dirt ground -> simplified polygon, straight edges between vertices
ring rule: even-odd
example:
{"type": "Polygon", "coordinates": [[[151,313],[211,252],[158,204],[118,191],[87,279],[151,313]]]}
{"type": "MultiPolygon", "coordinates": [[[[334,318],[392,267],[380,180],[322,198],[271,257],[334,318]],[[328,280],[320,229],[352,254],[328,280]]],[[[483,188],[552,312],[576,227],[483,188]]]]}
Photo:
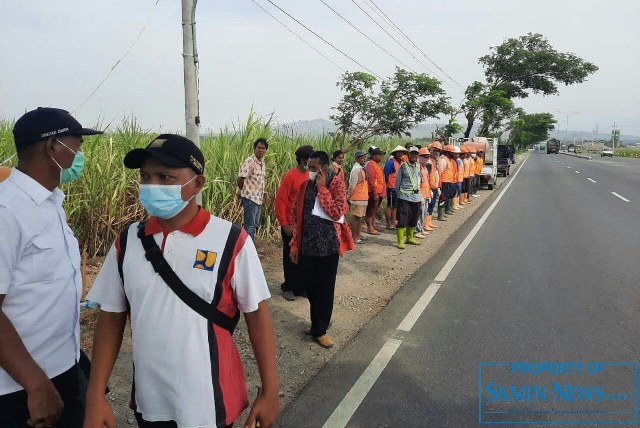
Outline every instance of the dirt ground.
{"type": "MultiPolygon", "coordinates": [[[[329,334],[336,344],[332,349],[323,349],[304,334],[304,330],[309,324],[309,305],[306,299],[298,298],[294,302],[286,301],[282,296],[279,287],[283,280],[281,262],[281,242],[258,242],[257,246],[272,296],[269,303],[277,341],[277,362],[280,385],[281,408],[286,406],[321,368],[352,339],[365,324],[382,309],[398,290],[415,271],[429,260],[446,242],[449,237],[471,216],[493,191],[481,190],[471,204],[465,206],[445,222],[434,221],[439,228],[429,234],[419,247],[408,245],[404,251],[395,247],[395,231],[389,231],[377,236],[366,235],[366,241],[341,259],[338,272],[334,310],[329,334]]],[[[109,384],[111,391],[108,398],[113,407],[118,427],[135,426],[133,414],[128,407],[132,366],[130,335],[128,330],[109,384]]],[[[254,396],[260,381],[244,322],[240,322],[234,336],[244,364],[250,398],[254,396]]],[[[82,347],[90,354],[97,310],[84,310],[82,316],[82,347]]],[[[100,259],[87,262],[86,282],[89,287],[100,266],[100,259]]]]}

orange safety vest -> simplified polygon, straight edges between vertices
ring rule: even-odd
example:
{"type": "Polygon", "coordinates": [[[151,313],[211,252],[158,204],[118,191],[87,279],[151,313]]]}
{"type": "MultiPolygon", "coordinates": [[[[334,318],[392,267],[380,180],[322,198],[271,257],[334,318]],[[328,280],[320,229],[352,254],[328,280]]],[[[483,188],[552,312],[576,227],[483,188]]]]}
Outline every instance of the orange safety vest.
{"type": "Polygon", "coordinates": [[[389,174],[387,181],[387,187],[390,188],[395,189],[396,177],[398,171],[399,171],[401,165],[394,157],[390,158],[393,160],[395,172],[391,174],[389,174]]]}
{"type": "Polygon", "coordinates": [[[420,187],[421,193],[424,199],[427,199],[431,197],[431,193],[429,185],[429,181],[428,172],[426,165],[425,166],[421,166],[421,172],[422,180],[420,184],[420,187]]]}
{"type": "Polygon", "coordinates": [[[365,172],[362,167],[359,172],[360,174],[361,182],[356,185],[352,193],[349,198],[352,201],[368,201],[369,198],[368,193],[368,184],[365,172]]]}
{"type": "Polygon", "coordinates": [[[468,158],[466,158],[463,160],[464,170],[463,178],[469,178],[470,174],[470,163],[468,158]]]}
{"type": "Polygon", "coordinates": [[[454,173],[453,166],[451,161],[452,160],[447,157],[446,156],[447,165],[446,169],[442,172],[441,177],[441,181],[444,183],[452,183],[454,180],[454,173]]]}
{"type": "Polygon", "coordinates": [[[458,183],[462,182],[464,177],[464,165],[462,160],[460,160],[460,162],[462,165],[462,167],[461,168],[457,161],[458,160],[454,160],[457,170],[457,177],[456,175],[457,181],[458,183]]]}
{"type": "Polygon", "coordinates": [[[484,161],[483,161],[482,157],[478,156],[476,159],[475,164],[475,173],[476,175],[480,175],[482,171],[484,161]]]}
{"type": "Polygon", "coordinates": [[[437,162],[429,158],[428,162],[432,165],[431,172],[429,176],[429,184],[431,189],[437,189],[440,187],[440,183],[439,172],[438,172],[436,164],[437,162]]]}
{"type": "Polygon", "coordinates": [[[375,191],[376,195],[380,195],[383,193],[384,189],[384,176],[382,168],[377,162],[372,161],[368,161],[367,163],[371,162],[374,166],[376,172],[374,184],[375,184],[375,191]]]}

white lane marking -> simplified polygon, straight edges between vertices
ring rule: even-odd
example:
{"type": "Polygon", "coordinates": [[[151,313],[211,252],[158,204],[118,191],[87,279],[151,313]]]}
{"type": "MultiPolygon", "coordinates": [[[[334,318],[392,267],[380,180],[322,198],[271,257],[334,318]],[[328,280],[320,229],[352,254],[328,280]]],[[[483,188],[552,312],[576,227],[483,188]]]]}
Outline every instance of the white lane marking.
{"type": "Polygon", "coordinates": [[[397,328],[397,330],[408,332],[410,331],[433,297],[440,287],[440,284],[436,282],[432,282],[427,288],[409,312],[402,321],[397,328]]]}
{"type": "Polygon", "coordinates": [[[571,168],[571,166],[567,166],[567,168],[571,168]]]}
{"type": "Polygon", "coordinates": [[[580,174],[580,172],[576,170],[575,173],[580,174]]]}
{"type": "Polygon", "coordinates": [[[445,281],[448,275],[451,271],[464,251],[478,232],[486,220],[495,208],[515,179],[528,159],[527,157],[520,168],[508,183],[501,193],[492,204],[456,250],[435,278],[434,281],[441,283],[445,281]]]}
{"type": "MultiPolygon", "coordinates": [[[[388,339],[378,353],[339,404],[325,423],[322,428],[344,428],[366,396],[403,341],[396,339],[388,339]]],[[[404,332],[410,330],[440,287],[438,284],[445,280],[463,253],[497,205],[511,185],[528,159],[528,156],[521,166],[463,241],[442,268],[434,280],[402,321],[398,328],[402,327],[404,332]]]]}
{"type": "Polygon", "coordinates": [[[630,200],[622,196],[615,192],[612,192],[610,193],[617,197],[626,202],[630,202],[630,200]]]}
{"type": "Polygon", "coordinates": [[[564,162],[562,162],[562,165],[564,165],[564,162]]]}
{"type": "Polygon", "coordinates": [[[402,341],[395,339],[388,339],[375,357],[337,407],[323,426],[323,428],[345,427],[363,400],[400,346],[402,341]]]}
{"type": "Polygon", "coordinates": [[[590,178],[587,178],[587,180],[592,181],[590,182],[596,183],[596,181],[590,178]]]}

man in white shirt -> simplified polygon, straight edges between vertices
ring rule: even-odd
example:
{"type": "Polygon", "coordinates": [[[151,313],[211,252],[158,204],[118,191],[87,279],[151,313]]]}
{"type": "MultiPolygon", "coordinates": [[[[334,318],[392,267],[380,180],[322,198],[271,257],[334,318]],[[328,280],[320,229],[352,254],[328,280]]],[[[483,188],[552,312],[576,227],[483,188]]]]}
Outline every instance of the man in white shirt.
{"type": "Polygon", "coordinates": [[[23,115],[15,124],[13,131],[19,164],[0,185],[0,223],[3,229],[0,244],[0,428],[31,427],[81,427],[84,414],[84,399],[87,381],[79,366],[79,304],[82,291],[78,243],[67,223],[62,205],[65,195],[57,186],[62,182],[69,182],[81,174],[84,164],[84,156],[80,150],[83,135],[94,135],[102,132],[84,128],[66,111],[53,108],[39,108],[23,115]]]}

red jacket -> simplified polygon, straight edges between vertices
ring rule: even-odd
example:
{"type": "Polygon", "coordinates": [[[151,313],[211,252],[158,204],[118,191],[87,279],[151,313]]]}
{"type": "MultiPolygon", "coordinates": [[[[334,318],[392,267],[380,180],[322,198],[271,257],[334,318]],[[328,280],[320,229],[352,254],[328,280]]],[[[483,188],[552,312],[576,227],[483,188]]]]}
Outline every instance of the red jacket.
{"type": "Polygon", "coordinates": [[[309,176],[308,172],[300,172],[295,166],[285,174],[281,182],[275,198],[275,208],[276,216],[280,226],[291,225],[293,224],[292,213],[293,204],[298,190],[303,183],[309,180],[309,176]]]}
{"type": "MultiPolygon", "coordinates": [[[[346,197],[346,190],[344,181],[338,176],[334,176],[328,188],[325,186],[319,186],[317,195],[320,203],[326,213],[335,220],[339,219],[349,211],[349,206],[346,197]]],[[[308,182],[307,180],[298,190],[293,207],[293,235],[290,244],[290,251],[298,254],[303,230],[304,200],[308,182]]],[[[351,233],[346,220],[342,224],[335,222],[333,223],[337,233],[339,244],[339,255],[341,256],[347,251],[354,250],[355,246],[351,233]]]]}

